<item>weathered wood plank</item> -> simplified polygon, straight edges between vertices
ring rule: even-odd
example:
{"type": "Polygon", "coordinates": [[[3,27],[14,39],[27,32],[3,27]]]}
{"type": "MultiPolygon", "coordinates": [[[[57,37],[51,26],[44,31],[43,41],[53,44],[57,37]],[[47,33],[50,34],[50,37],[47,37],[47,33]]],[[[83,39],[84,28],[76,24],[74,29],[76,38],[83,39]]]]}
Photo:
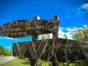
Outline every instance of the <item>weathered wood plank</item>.
{"type": "MultiPolygon", "coordinates": [[[[53,43],[53,39],[44,40],[42,41],[42,40],[37,40],[38,41],[28,42],[27,46],[25,46],[27,42],[25,42],[23,43],[23,46],[22,46],[23,48],[19,48],[22,49],[22,51],[24,51],[21,53],[26,54],[25,52],[26,52],[26,49],[24,49],[28,47],[28,50],[29,50],[32,59],[41,59],[42,58],[42,56],[44,56],[45,55],[45,57],[49,55],[47,53],[51,53],[50,56],[47,58],[52,59],[52,57],[54,57],[55,52],[57,56],[57,59],[60,62],[60,61],[62,58],[59,58],[60,56],[62,57],[61,55],[64,53],[63,57],[64,57],[64,61],[66,59],[66,56],[70,57],[71,55],[73,55],[73,51],[72,51],[72,48],[75,48],[73,47],[74,43],[76,43],[76,46],[81,41],[69,40],[69,39],[68,40],[70,41],[68,43],[66,42],[67,40],[61,38],[56,38],[54,44],[55,45],[55,48],[53,49],[51,48],[51,50],[48,50],[49,48],[52,44],[53,43]],[[65,45],[70,44],[66,48],[61,47],[63,46],[65,47],[65,45]],[[61,49],[64,49],[63,51],[65,51],[65,53],[64,52],[61,52],[61,49]],[[51,50],[54,50],[54,52],[52,53],[51,50]],[[69,46],[69,51],[67,50],[69,46]],[[69,54],[67,55],[68,52],[69,54]],[[60,49],[60,48],[62,48],[60,49]],[[58,49],[56,50],[56,49],[58,49]],[[43,54],[45,54],[43,55],[43,54]],[[24,47],[25,46],[25,47],[24,47]],[[24,53],[23,52],[24,52],[24,53]],[[70,53],[69,52],[70,52],[70,53]]],[[[88,43],[86,43],[81,46],[81,44],[79,44],[81,46],[79,50],[81,49],[81,54],[80,55],[82,54],[85,58],[84,59],[88,58],[87,52],[84,50],[85,47],[81,47],[85,45],[85,46],[88,46],[86,44],[88,44],[88,43]]],[[[17,52],[18,54],[18,50],[16,49],[17,52]]],[[[73,60],[68,58],[67,59],[72,60],[73,60]]],[[[15,46],[15,48],[18,48],[15,46]]],[[[46,59],[43,59],[43,60],[46,60],[46,59]]],[[[81,42],[82,43],[82,42],[81,42]]],[[[19,44],[19,43],[18,43],[19,44]]],[[[82,57],[82,56],[81,56],[82,57]]],[[[80,58],[79,58],[80,59],[80,58]]]]}
{"type": "Polygon", "coordinates": [[[15,38],[27,36],[36,34],[37,35],[49,33],[53,33],[51,31],[51,29],[53,29],[57,31],[59,22],[59,20],[15,20],[15,21],[5,24],[2,26],[1,27],[3,28],[0,28],[0,35],[2,35],[15,38]],[[8,35],[7,33],[8,31],[8,35]],[[49,24],[48,25],[48,23],[49,23],[49,24]],[[52,26],[53,25],[55,26],[52,26]],[[50,27],[49,28],[49,26],[50,26],[50,27]],[[3,33],[4,33],[4,34],[3,35],[3,33]]]}

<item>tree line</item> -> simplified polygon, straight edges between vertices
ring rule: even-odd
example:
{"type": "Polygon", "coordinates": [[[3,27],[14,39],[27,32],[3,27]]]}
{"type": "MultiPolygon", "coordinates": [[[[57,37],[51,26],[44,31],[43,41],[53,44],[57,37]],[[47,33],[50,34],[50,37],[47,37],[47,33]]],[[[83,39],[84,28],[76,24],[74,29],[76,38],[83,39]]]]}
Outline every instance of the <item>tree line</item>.
{"type": "Polygon", "coordinates": [[[11,55],[12,55],[12,51],[7,50],[7,49],[2,46],[0,46],[0,55],[8,55],[6,56],[11,55]]]}

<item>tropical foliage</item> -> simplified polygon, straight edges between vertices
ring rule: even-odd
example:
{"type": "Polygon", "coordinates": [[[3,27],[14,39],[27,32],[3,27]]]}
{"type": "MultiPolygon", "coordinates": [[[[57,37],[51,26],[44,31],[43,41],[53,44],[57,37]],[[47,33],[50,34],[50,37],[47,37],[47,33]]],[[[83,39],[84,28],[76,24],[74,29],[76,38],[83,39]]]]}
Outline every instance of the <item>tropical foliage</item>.
{"type": "Polygon", "coordinates": [[[8,50],[1,46],[0,47],[0,55],[11,55],[12,53],[12,52],[8,50]]]}
{"type": "Polygon", "coordinates": [[[88,42],[88,25],[84,26],[81,27],[83,28],[78,29],[74,29],[74,30],[73,33],[74,31],[73,39],[78,40],[79,40],[83,41],[88,42]]]}

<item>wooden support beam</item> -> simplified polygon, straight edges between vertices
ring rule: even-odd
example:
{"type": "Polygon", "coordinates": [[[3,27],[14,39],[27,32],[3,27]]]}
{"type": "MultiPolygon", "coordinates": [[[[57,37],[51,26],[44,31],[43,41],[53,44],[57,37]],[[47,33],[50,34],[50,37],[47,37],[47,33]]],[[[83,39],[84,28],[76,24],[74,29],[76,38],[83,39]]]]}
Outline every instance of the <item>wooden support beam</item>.
{"type": "Polygon", "coordinates": [[[38,59],[36,51],[34,47],[33,41],[32,43],[31,41],[28,45],[28,47],[31,57],[31,59],[38,59]]]}
{"type": "Polygon", "coordinates": [[[55,53],[52,59],[52,66],[59,66],[58,63],[56,53],[55,53]]]}
{"type": "Polygon", "coordinates": [[[32,59],[31,60],[31,65],[29,66],[39,66],[37,64],[38,60],[32,59]]]}
{"type": "Polygon", "coordinates": [[[37,35],[33,35],[32,38],[33,41],[37,40],[38,36],[37,35]]]}
{"type": "Polygon", "coordinates": [[[14,43],[12,47],[13,48],[13,52],[14,56],[17,56],[15,45],[14,43]]]}
{"type": "Polygon", "coordinates": [[[49,40],[43,40],[43,43],[40,44],[37,50],[37,55],[40,60],[42,54],[43,54],[48,41],[49,40]]]}
{"type": "Polygon", "coordinates": [[[21,56],[25,56],[24,55],[27,50],[28,43],[24,43],[20,49],[21,55],[21,56]]]}

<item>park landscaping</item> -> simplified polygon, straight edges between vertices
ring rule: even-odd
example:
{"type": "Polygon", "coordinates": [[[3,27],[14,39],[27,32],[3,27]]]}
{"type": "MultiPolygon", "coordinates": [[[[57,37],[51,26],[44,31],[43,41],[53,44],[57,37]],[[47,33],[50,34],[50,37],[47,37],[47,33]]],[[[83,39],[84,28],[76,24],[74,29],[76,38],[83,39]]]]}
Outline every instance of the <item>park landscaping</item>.
{"type": "MultiPolygon", "coordinates": [[[[30,59],[26,58],[26,60],[24,57],[24,59],[17,57],[15,57],[15,59],[5,63],[1,65],[0,66],[30,66],[30,59]]],[[[57,66],[85,66],[85,63],[83,62],[82,61],[80,65],[78,65],[74,63],[59,63],[59,65],[57,66]]],[[[53,65],[49,62],[38,60],[38,66],[51,66],[53,65]]]]}
{"type": "Polygon", "coordinates": [[[0,58],[5,57],[4,55],[0,55],[0,58]]]}
{"type": "Polygon", "coordinates": [[[22,59],[21,59],[17,57],[15,57],[15,59],[5,63],[1,65],[0,66],[29,66],[29,62],[25,59],[26,60],[22,59]]]}

